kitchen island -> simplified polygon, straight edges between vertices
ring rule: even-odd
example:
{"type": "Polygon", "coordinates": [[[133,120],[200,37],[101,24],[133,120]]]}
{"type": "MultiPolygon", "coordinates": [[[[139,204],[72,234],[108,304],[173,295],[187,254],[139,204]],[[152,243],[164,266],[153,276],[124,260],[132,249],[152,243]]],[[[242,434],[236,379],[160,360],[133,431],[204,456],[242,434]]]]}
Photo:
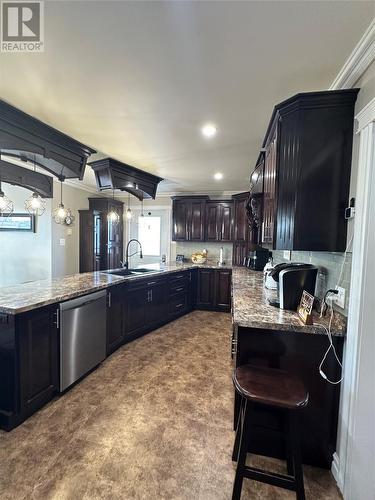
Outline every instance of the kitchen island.
{"type": "MultiPolygon", "coordinates": [[[[232,279],[232,314],[233,322],[232,355],[234,367],[249,363],[256,366],[263,366],[287,370],[303,381],[309,392],[309,405],[301,410],[302,444],[303,463],[330,468],[336,447],[337,426],[340,392],[340,384],[330,384],[319,375],[319,365],[329,345],[329,341],[324,327],[329,328],[329,317],[320,318],[317,312],[314,312],[314,324],[307,326],[302,323],[296,312],[281,310],[269,304],[267,299],[274,299],[277,291],[264,289],[262,273],[241,268],[234,268],[232,279]]],[[[258,454],[285,459],[285,446],[280,436],[282,412],[261,409],[254,413],[252,440],[249,451],[258,454]]],[[[335,313],[331,328],[332,340],[338,356],[341,362],[346,329],[346,318],[339,313],[335,313]]],[[[331,350],[322,368],[331,381],[338,381],[341,376],[341,370],[331,350]]],[[[236,393],[234,408],[234,426],[236,425],[239,409],[239,399],[236,393]]]]}
{"type": "Polygon", "coordinates": [[[125,276],[110,273],[123,270],[79,274],[53,279],[44,280],[1,288],[0,295],[0,427],[9,431],[49,401],[60,391],[62,348],[61,307],[69,301],[85,296],[89,302],[93,293],[103,290],[108,298],[103,313],[106,317],[106,327],[102,334],[106,345],[107,357],[123,344],[178,318],[194,309],[230,311],[231,266],[218,266],[214,263],[201,265],[171,263],[167,265],[146,266],[148,272],[140,272],[125,276]]]}

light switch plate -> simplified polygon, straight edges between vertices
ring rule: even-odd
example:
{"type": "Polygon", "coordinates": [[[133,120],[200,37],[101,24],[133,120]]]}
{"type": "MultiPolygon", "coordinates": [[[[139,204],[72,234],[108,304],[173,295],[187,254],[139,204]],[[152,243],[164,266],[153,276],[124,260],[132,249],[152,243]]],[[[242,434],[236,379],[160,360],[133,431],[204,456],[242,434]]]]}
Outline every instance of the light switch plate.
{"type": "Polygon", "coordinates": [[[62,238],[60,240],[60,246],[65,246],[65,240],[66,239],[62,238]]]}
{"type": "Polygon", "coordinates": [[[346,292],[345,288],[344,288],[337,286],[336,285],[336,290],[338,290],[338,293],[334,298],[336,305],[343,309],[345,308],[345,298],[346,292]]]}
{"type": "Polygon", "coordinates": [[[286,250],[285,249],[283,253],[284,259],[285,259],[290,261],[291,259],[291,251],[286,250]]]}

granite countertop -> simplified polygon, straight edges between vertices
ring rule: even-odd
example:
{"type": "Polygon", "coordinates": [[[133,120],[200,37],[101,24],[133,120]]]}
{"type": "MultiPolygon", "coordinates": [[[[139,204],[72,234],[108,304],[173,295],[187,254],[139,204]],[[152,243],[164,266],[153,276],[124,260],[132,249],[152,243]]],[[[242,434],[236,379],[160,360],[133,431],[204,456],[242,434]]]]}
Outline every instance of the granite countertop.
{"type": "MultiPolygon", "coordinates": [[[[328,328],[329,317],[320,318],[317,312],[313,313],[314,325],[304,325],[298,316],[296,312],[290,311],[282,310],[270,305],[267,300],[276,298],[277,292],[274,290],[267,290],[263,285],[263,273],[258,271],[253,271],[246,268],[234,267],[232,273],[232,313],[233,323],[235,327],[264,329],[291,332],[297,332],[317,334],[326,334],[325,329],[317,325],[318,322],[328,328]]],[[[346,333],[346,317],[340,314],[335,312],[334,319],[332,323],[331,332],[333,336],[344,336],[346,333]]]]}
{"type": "MultiPolygon", "coordinates": [[[[154,272],[139,275],[119,276],[108,274],[104,272],[94,272],[70,275],[60,278],[40,280],[17,285],[0,288],[0,313],[11,314],[17,314],[48,305],[61,302],[115,285],[121,283],[129,281],[144,279],[151,276],[156,276],[196,268],[219,268],[215,262],[209,262],[205,264],[197,265],[190,263],[173,263],[139,266],[150,269],[154,272]]],[[[222,265],[220,268],[231,268],[231,265],[222,265]]]]}

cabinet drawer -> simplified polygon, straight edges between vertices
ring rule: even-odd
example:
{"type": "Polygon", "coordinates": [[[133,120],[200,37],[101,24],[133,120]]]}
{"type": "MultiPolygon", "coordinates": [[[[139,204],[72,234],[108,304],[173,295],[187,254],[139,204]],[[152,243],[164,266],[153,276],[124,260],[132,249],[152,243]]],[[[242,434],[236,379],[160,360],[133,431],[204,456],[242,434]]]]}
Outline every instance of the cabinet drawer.
{"type": "Polygon", "coordinates": [[[180,293],[186,293],[188,288],[188,284],[187,280],[182,280],[179,282],[174,282],[170,284],[169,292],[170,290],[170,295],[174,295],[180,293]]]}
{"type": "Polygon", "coordinates": [[[187,298],[186,294],[182,293],[178,293],[180,294],[173,296],[169,302],[169,314],[174,315],[176,315],[185,312],[187,308],[187,298]]]}

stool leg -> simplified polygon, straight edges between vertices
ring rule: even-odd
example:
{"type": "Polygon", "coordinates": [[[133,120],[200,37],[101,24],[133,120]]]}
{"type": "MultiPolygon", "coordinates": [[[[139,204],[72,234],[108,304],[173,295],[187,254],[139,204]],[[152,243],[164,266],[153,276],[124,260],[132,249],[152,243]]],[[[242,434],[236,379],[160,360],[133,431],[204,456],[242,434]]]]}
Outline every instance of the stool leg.
{"type": "Polygon", "coordinates": [[[284,416],[284,428],[285,444],[285,448],[287,468],[287,474],[294,477],[295,473],[294,469],[293,454],[290,438],[290,437],[292,430],[290,426],[290,422],[289,413],[288,411],[284,416]]]}
{"type": "Polygon", "coordinates": [[[300,440],[299,423],[298,419],[296,415],[294,415],[294,411],[289,411],[289,425],[290,433],[289,433],[292,449],[294,468],[294,474],[296,486],[296,496],[297,500],[305,500],[304,480],[303,475],[302,462],[300,444],[300,440]]]}
{"type": "Polygon", "coordinates": [[[241,433],[243,416],[244,398],[241,397],[240,408],[237,423],[235,438],[234,446],[232,456],[232,461],[237,461],[238,457],[239,448],[241,433]]]}
{"type": "Polygon", "coordinates": [[[243,416],[241,420],[241,433],[236,471],[234,485],[233,487],[232,500],[240,500],[243,480],[243,469],[245,465],[249,441],[250,432],[248,415],[249,407],[247,400],[245,400],[243,406],[243,416]]]}

